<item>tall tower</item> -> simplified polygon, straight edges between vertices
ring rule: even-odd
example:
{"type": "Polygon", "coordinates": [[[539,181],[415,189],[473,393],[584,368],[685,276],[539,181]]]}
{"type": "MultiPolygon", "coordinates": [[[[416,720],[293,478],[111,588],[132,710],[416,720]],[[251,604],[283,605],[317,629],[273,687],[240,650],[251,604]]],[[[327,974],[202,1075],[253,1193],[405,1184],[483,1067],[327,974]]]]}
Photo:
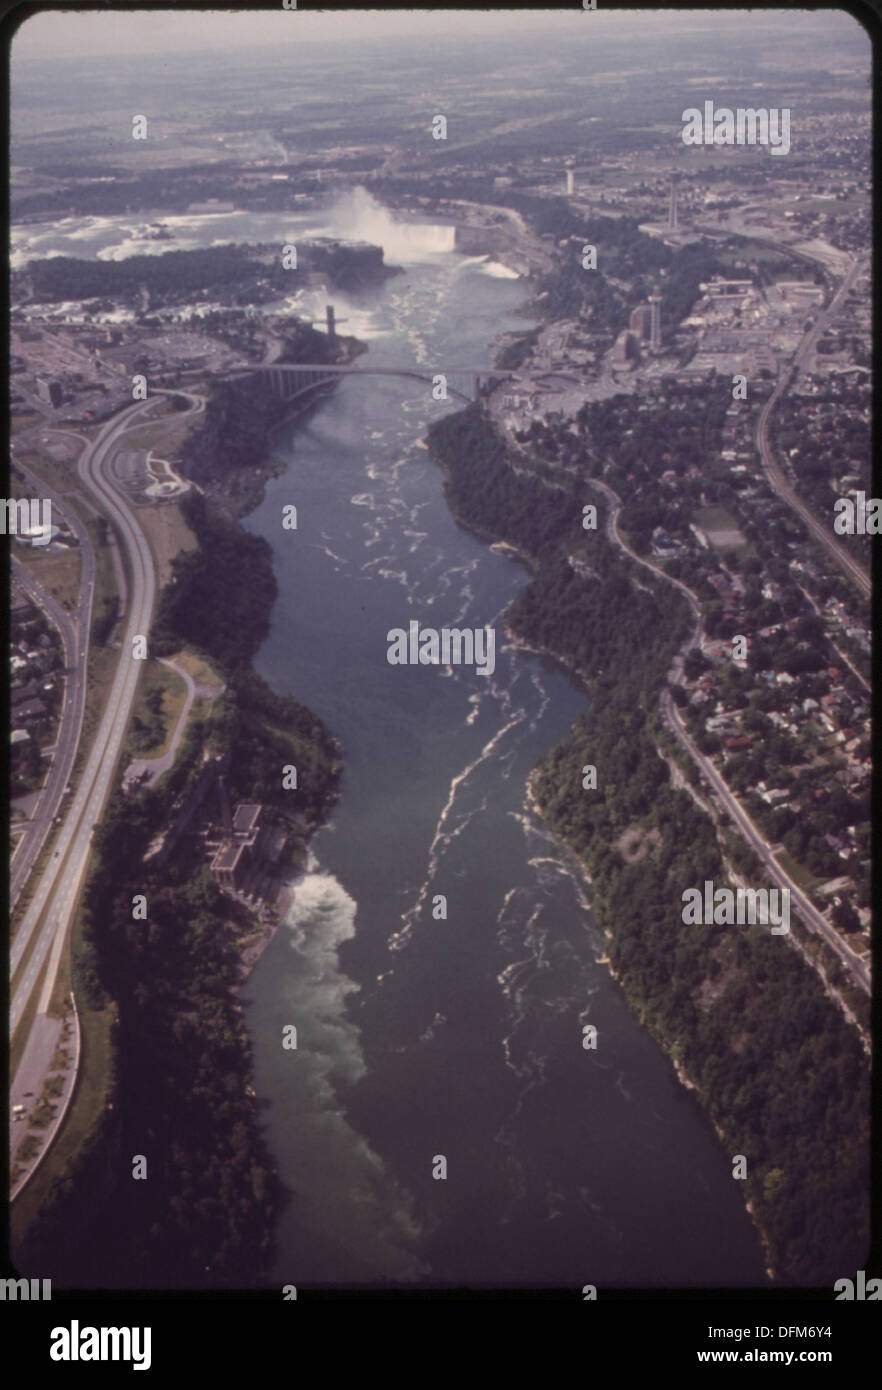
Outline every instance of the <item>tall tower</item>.
{"type": "Polygon", "coordinates": [[[649,301],[651,313],[650,330],[650,343],[651,349],[656,351],[660,349],[661,345],[661,295],[656,294],[649,296],[649,301]]]}
{"type": "Polygon", "coordinates": [[[326,315],[327,333],[329,340],[334,341],[336,336],[335,310],[332,304],[326,305],[326,315]]]}
{"type": "Polygon", "coordinates": [[[566,196],[573,196],[574,190],[574,174],[572,169],[568,168],[566,171],[566,196]]]}
{"type": "Polygon", "coordinates": [[[676,180],[671,181],[670,197],[669,218],[669,230],[674,231],[678,230],[677,186],[676,180]]]}

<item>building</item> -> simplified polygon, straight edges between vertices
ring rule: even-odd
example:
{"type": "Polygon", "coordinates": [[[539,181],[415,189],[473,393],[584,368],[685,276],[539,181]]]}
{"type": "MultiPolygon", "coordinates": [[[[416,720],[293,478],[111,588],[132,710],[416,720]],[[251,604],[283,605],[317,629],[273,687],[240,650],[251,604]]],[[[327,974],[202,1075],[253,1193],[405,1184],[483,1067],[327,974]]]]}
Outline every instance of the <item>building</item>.
{"type": "Polygon", "coordinates": [[[668,225],[670,231],[676,232],[678,229],[677,187],[675,179],[671,184],[670,196],[669,219],[668,225]]]}
{"type": "Polygon", "coordinates": [[[259,804],[249,803],[240,803],[237,807],[233,817],[232,828],[233,835],[236,839],[254,846],[260,834],[260,827],[259,823],[263,807],[259,804]]]}
{"type": "Polygon", "coordinates": [[[629,322],[631,330],[641,342],[649,340],[651,331],[651,309],[649,305],[640,305],[632,311],[629,322]]]}
{"type": "Polygon", "coordinates": [[[38,377],[36,381],[36,389],[38,398],[52,405],[56,409],[62,402],[63,396],[61,384],[58,380],[38,377]]]}
{"type": "Polygon", "coordinates": [[[613,361],[619,364],[625,364],[633,361],[639,354],[634,336],[627,330],[623,330],[616,339],[612,352],[613,361]]]}
{"type": "Polygon", "coordinates": [[[211,871],[220,887],[235,891],[240,889],[252,861],[252,853],[250,845],[245,842],[227,841],[216,852],[211,863],[211,871]]]}
{"type": "Polygon", "coordinates": [[[572,169],[566,169],[566,196],[573,196],[574,192],[574,174],[572,169]]]}
{"type": "Polygon", "coordinates": [[[658,351],[661,347],[661,298],[658,294],[650,296],[649,304],[651,313],[650,330],[650,345],[653,351],[658,351]]]}
{"type": "Polygon", "coordinates": [[[240,803],[232,814],[225,776],[221,775],[219,781],[222,839],[211,861],[210,868],[219,886],[234,891],[240,891],[250,869],[263,858],[262,849],[263,829],[260,823],[263,809],[259,803],[240,803]]]}

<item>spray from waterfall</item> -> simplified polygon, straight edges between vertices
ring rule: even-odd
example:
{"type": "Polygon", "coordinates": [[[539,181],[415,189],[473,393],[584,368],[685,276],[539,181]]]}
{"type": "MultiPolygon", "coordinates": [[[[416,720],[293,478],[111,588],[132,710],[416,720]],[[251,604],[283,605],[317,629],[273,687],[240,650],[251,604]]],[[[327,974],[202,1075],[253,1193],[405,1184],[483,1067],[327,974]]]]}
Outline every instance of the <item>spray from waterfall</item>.
{"type": "Polygon", "coordinates": [[[422,223],[399,220],[362,185],[337,195],[327,212],[328,227],[332,235],[353,240],[362,240],[382,247],[387,264],[411,264],[429,261],[435,256],[451,252],[454,248],[455,226],[435,223],[422,223]]]}

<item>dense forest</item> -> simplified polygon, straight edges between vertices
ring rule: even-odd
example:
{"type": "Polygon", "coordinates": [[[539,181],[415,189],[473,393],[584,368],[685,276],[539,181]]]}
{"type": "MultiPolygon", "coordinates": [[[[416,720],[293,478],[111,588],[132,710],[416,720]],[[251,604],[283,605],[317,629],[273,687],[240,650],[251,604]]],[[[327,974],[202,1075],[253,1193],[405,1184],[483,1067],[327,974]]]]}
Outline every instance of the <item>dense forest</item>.
{"type": "MultiPolygon", "coordinates": [[[[297,267],[289,269],[283,265],[282,248],[261,248],[233,244],[188,250],[173,250],[158,254],[135,254],[119,260],[88,260],[64,255],[29,261],[26,270],[36,303],[109,298],[131,302],[146,288],[152,300],[166,303],[203,297],[224,291],[234,305],[260,304],[305,282],[309,274],[321,274],[345,292],[359,292],[399,272],[396,268],[384,266],[382,248],[366,245],[353,245],[328,240],[307,242],[298,247],[297,267]]],[[[13,273],[13,288],[22,273],[13,273]]]]}
{"type": "Polygon", "coordinates": [[[271,457],[273,435],[291,409],[258,375],[239,381],[217,382],[212,385],[202,424],[185,438],[175,465],[210,496],[212,503],[231,515],[241,514],[253,506],[272,467],[268,462],[271,457]]]}
{"type": "Polygon", "coordinates": [[[565,238],[571,243],[558,251],[556,267],[540,281],[537,305],[549,319],[586,316],[593,330],[615,333],[627,325],[627,312],[646,300],[658,282],[661,288],[663,337],[667,342],[700,294],[699,284],[726,269],[712,250],[701,246],[687,246],[674,250],[640,230],[637,218],[577,214],[566,199],[543,199],[509,193],[504,202],[522,212],[538,233],[552,235],[559,241],[565,238]],[[582,244],[597,247],[597,274],[582,268],[582,244]]]}
{"type": "Polygon", "coordinates": [[[275,694],[249,665],[266,633],[276,587],[267,543],[246,533],[195,494],[186,504],[187,519],[200,544],[175,560],[173,580],[163,591],[151,642],[151,656],[188,646],[207,657],[225,680],[225,692],[202,718],[193,718],[172,769],[153,786],[126,797],[118,788],[95,835],[95,852],[84,900],[81,941],[74,956],[74,981],[81,1009],[115,1004],[114,1107],[75,1172],[62,1175],[28,1236],[26,1257],[62,1284],[76,1277],[94,1287],[254,1287],[264,1271],[279,1205],[285,1198],[260,1133],[251,1082],[251,1053],[236,994],[242,940],[255,928],[249,913],[221,893],[210,874],[195,824],[158,872],[144,856],[199,781],[206,753],[224,759],[231,798],[262,801],[270,819],[291,829],[288,862],[303,862],[305,844],[336,800],[340,771],[339,748],[319,719],[295,700],[275,694]],[[82,1205],[78,1182],[96,1183],[95,1148],[112,1175],[102,1188],[99,1219],[87,1233],[88,1261],[60,1235],[82,1205]],[[297,766],[297,790],[283,790],[282,767],[297,766]],[[133,1155],[147,1158],[147,1180],[132,1179],[133,1155]],[[133,917],[134,894],[147,897],[147,920],[133,917]]]}
{"type": "Polygon", "coordinates": [[[659,753],[658,695],[687,622],[685,606],[660,579],[649,592],[635,590],[632,572],[602,530],[582,531],[580,496],[556,489],[553,477],[527,477],[507,467],[505,447],[478,402],[431,427],[428,443],[445,470],[447,494],[460,521],[518,546],[532,562],[534,577],[508,611],[506,621],[516,635],[578,669],[587,691],[589,713],[579,718],[570,735],[542,761],[533,776],[533,789],[549,823],[582,858],[593,880],[592,898],[595,920],[608,936],[607,953],[632,1010],[691,1079],[729,1154],[744,1154],[749,1162],[745,1191],[767,1243],[771,1265],[780,1284],[829,1286],[844,1271],[863,1266],[868,1248],[869,1072],[857,1036],[794,949],[762,927],[686,927],[681,916],[682,891],[710,878],[719,886],[730,881],[713,826],[685,790],[675,790],[659,753]],[[634,825],[660,832],[655,854],[627,864],[614,846],[623,831],[634,825]],[[594,570],[595,579],[579,578],[566,561],[576,547],[594,570]],[[583,790],[582,768],[597,767],[598,789],[583,790]]]}
{"type": "Polygon", "coordinates": [[[27,268],[36,301],[45,303],[106,297],[119,298],[135,297],[144,287],[153,295],[191,294],[209,287],[239,287],[253,276],[255,268],[253,258],[245,247],[229,245],[202,249],[169,251],[159,255],[147,254],[135,255],[119,260],[89,260],[66,256],[57,256],[28,262],[27,268]]]}

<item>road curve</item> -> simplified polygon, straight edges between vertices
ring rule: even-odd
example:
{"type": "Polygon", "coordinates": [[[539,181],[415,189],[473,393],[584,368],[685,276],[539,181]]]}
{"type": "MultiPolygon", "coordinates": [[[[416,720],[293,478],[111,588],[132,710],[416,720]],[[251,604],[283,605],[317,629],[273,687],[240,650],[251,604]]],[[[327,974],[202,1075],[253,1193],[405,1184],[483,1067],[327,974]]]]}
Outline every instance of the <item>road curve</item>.
{"type": "Polygon", "coordinates": [[[62,827],[55,851],[13,942],[10,957],[10,979],[13,984],[10,1011],[10,1038],[14,1034],[51,947],[57,961],[86,870],[92,832],[104,809],[131,710],[140,669],[132,657],[132,638],[148,633],[155,595],[155,578],[152,555],[128,505],[111,489],[102,476],[103,464],[117,440],[152,400],[132,405],[109,423],[82,455],[78,467],[87,488],[96,493],[110,519],[116,524],[129,553],[133,579],[130,611],[121,656],[106,707],[82,777],[62,827]],[[45,914],[45,919],[39,933],[36,927],[45,914]]]}

